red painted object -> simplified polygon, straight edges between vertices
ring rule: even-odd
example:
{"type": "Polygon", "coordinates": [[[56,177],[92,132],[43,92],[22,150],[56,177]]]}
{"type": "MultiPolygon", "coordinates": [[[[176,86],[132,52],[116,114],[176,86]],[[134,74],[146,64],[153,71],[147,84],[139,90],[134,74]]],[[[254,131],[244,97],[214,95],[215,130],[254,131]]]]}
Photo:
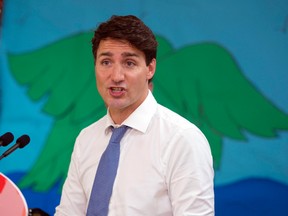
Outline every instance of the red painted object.
{"type": "Polygon", "coordinates": [[[7,177],[4,174],[0,173],[0,215],[22,216],[27,216],[28,214],[28,209],[26,201],[23,195],[17,186],[7,177]]]}

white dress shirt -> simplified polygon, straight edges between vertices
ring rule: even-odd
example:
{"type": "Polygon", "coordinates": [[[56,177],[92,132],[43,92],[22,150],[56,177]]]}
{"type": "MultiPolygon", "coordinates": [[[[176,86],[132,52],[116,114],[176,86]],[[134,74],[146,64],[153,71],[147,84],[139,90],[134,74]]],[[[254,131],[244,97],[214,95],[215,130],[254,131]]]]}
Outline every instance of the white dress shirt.
{"type": "MultiPolygon", "coordinates": [[[[118,169],[109,206],[109,216],[190,216],[194,215],[201,216],[214,216],[214,198],[213,181],[214,175],[211,152],[207,140],[197,127],[182,117],[157,103],[150,91],[145,101],[122,123],[130,127],[121,140],[121,149],[118,169]]],[[[104,117],[81,131],[76,140],[71,159],[68,175],[63,187],[60,205],[56,209],[56,216],[85,216],[99,160],[107,145],[112,133],[109,126],[114,125],[108,113],[104,117]]]]}

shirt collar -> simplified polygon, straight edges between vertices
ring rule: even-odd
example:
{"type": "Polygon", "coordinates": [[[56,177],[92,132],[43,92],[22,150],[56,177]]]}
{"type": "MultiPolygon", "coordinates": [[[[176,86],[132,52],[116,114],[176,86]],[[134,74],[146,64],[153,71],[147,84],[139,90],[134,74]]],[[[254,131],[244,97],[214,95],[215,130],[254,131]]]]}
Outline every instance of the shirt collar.
{"type": "MultiPolygon", "coordinates": [[[[155,99],[150,90],[146,98],[140,106],[121,124],[137,130],[143,133],[145,133],[147,129],[152,117],[156,111],[157,105],[157,103],[155,99]]],[[[115,128],[115,125],[110,115],[108,109],[107,111],[107,116],[106,121],[105,132],[107,133],[109,132],[109,128],[111,125],[115,128]]]]}

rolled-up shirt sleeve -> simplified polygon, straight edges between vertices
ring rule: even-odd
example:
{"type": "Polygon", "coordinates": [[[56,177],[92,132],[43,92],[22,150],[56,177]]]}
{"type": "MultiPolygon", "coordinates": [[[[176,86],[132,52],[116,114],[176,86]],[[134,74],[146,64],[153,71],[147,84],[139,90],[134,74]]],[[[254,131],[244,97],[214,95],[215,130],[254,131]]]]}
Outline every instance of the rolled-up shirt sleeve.
{"type": "Polygon", "coordinates": [[[56,209],[55,216],[72,216],[85,215],[86,213],[86,207],[87,199],[81,184],[79,180],[78,155],[79,151],[78,150],[77,140],[72,154],[70,163],[69,168],[68,175],[63,186],[62,194],[59,206],[56,207],[56,209]]]}
{"type": "Polygon", "coordinates": [[[166,168],[167,172],[166,176],[169,194],[173,211],[173,215],[182,216],[190,216],[194,215],[201,216],[214,216],[214,174],[213,165],[210,147],[207,140],[201,132],[197,129],[189,130],[189,129],[177,134],[171,141],[173,150],[167,158],[167,166],[166,168]]]}

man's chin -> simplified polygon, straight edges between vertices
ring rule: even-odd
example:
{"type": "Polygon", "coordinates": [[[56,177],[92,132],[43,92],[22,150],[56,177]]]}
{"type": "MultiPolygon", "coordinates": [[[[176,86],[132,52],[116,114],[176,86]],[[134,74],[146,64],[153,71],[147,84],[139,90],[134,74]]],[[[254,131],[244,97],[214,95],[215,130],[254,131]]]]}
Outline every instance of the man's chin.
{"type": "Polygon", "coordinates": [[[108,102],[108,106],[110,110],[118,111],[123,110],[125,110],[126,107],[125,104],[124,104],[119,101],[117,102],[118,101],[114,101],[109,103],[108,102]]]}

